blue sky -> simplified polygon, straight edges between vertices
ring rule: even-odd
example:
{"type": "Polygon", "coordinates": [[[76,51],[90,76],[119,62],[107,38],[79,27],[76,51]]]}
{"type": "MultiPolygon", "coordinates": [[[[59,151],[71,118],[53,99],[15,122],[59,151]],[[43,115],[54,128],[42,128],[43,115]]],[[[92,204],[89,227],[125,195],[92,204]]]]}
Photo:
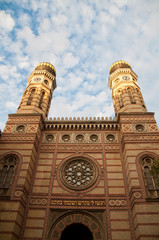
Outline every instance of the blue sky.
{"type": "Polygon", "coordinates": [[[121,59],[127,61],[138,76],[138,80],[148,111],[155,112],[156,121],[159,122],[159,33],[159,0],[153,0],[79,0],[0,0],[0,87],[1,91],[0,98],[1,103],[0,108],[1,115],[0,120],[0,128],[3,129],[9,113],[15,113],[27,83],[27,79],[29,75],[40,62],[46,61],[51,63],[55,66],[57,74],[57,88],[55,89],[49,115],[51,117],[92,117],[105,117],[114,116],[114,111],[112,103],[111,92],[108,86],[108,79],[109,69],[113,62],[121,59]]]}

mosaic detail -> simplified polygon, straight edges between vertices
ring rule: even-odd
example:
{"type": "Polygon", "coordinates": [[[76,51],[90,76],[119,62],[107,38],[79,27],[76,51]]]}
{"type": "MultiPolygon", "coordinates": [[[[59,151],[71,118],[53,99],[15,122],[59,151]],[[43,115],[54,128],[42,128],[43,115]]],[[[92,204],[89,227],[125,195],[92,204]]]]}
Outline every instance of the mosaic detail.
{"type": "Polygon", "coordinates": [[[145,135],[141,136],[140,135],[138,136],[126,136],[125,135],[124,140],[133,141],[149,141],[147,140],[151,141],[155,140],[159,140],[159,134],[158,136],[154,135],[156,136],[148,136],[150,135],[144,136],[145,135]]]}
{"type": "Polygon", "coordinates": [[[131,195],[135,198],[138,199],[142,197],[142,196],[141,192],[135,192],[131,195]]]}
{"type": "Polygon", "coordinates": [[[29,133],[33,133],[37,132],[38,125],[29,125],[27,133],[28,132],[29,133]]]}
{"type": "Polygon", "coordinates": [[[8,119],[8,122],[13,122],[11,123],[15,122],[16,124],[16,122],[20,123],[21,122],[25,123],[32,122],[39,122],[40,118],[41,117],[36,117],[28,118],[30,117],[23,118],[25,117],[18,118],[20,117],[16,117],[14,118],[12,117],[8,119]]]}
{"type": "Polygon", "coordinates": [[[110,145],[106,145],[105,148],[105,150],[119,150],[121,148],[119,146],[113,145],[115,146],[110,145]]]}
{"type": "Polygon", "coordinates": [[[122,127],[122,131],[125,132],[133,132],[133,129],[132,124],[123,124],[122,127]]]}
{"type": "Polygon", "coordinates": [[[69,145],[71,146],[58,146],[58,150],[61,151],[67,151],[65,150],[70,151],[93,151],[102,150],[102,146],[98,145],[99,146],[93,145],[95,146],[85,146],[87,145],[83,146],[73,146],[69,145]]]}
{"type": "Polygon", "coordinates": [[[30,200],[30,204],[37,205],[46,205],[47,203],[47,199],[37,199],[33,198],[30,200]]]}
{"type": "Polygon", "coordinates": [[[24,136],[26,137],[22,136],[2,136],[1,141],[31,141],[35,140],[35,137],[31,136],[24,136]]]}
{"type": "Polygon", "coordinates": [[[54,146],[50,146],[42,145],[41,147],[41,151],[42,150],[50,151],[55,150],[55,146],[53,145],[54,146]]]}
{"type": "Polygon", "coordinates": [[[123,200],[118,199],[120,200],[109,200],[109,205],[112,206],[118,206],[116,207],[122,206],[126,206],[127,204],[126,200],[121,199],[123,200]]]}
{"type": "Polygon", "coordinates": [[[12,133],[14,125],[6,125],[4,130],[3,133],[12,133]]]}
{"type": "Polygon", "coordinates": [[[148,124],[148,128],[150,132],[154,132],[158,131],[158,128],[156,124],[148,124]]]}
{"type": "Polygon", "coordinates": [[[132,122],[137,121],[137,122],[141,121],[141,122],[145,121],[146,122],[150,121],[154,121],[154,117],[122,117],[122,121],[128,121],[132,122]]]}

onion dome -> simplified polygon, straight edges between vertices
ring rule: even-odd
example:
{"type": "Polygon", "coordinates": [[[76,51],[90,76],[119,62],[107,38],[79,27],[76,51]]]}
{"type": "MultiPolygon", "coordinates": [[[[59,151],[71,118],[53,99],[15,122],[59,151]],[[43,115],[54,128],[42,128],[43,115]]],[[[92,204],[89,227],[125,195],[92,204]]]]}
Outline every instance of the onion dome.
{"type": "Polygon", "coordinates": [[[53,65],[48,62],[43,62],[39,64],[35,67],[35,70],[46,70],[53,75],[56,76],[56,71],[53,65]]]}
{"type": "Polygon", "coordinates": [[[131,66],[125,61],[119,60],[121,61],[118,61],[112,64],[112,65],[109,70],[109,74],[111,74],[119,68],[130,68],[131,70],[131,66]]]}

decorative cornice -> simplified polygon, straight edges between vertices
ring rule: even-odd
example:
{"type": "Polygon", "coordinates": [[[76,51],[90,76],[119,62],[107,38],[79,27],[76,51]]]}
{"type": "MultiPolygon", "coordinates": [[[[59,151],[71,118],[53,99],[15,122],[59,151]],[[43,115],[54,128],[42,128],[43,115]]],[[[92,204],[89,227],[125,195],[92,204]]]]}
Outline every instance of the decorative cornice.
{"type": "Polygon", "coordinates": [[[117,121],[116,116],[114,119],[106,117],[107,118],[101,117],[103,118],[95,118],[97,117],[91,118],[93,117],[87,118],[88,117],[84,118],[85,117],[79,118],[80,117],[74,118],[69,118],[65,117],[67,118],[53,118],[53,121],[51,117],[49,120],[45,120],[43,129],[46,130],[119,130],[120,128],[120,127],[117,121]]]}

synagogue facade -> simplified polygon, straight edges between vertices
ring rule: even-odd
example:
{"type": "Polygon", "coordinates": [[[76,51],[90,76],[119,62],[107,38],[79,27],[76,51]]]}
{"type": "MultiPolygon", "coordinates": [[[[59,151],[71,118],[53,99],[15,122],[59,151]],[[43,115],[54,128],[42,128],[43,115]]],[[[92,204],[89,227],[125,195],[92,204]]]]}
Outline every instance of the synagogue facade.
{"type": "Polygon", "coordinates": [[[10,114],[0,140],[0,239],[9,240],[45,240],[80,240],[138,240],[159,239],[159,186],[157,173],[152,174],[159,159],[159,131],[154,117],[154,113],[148,112],[137,80],[137,75],[126,61],[117,61],[109,69],[109,86],[112,92],[112,96],[115,113],[115,119],[105,117],[99,118],[47,118],[54,89],[56,88],[56,70],[52,64],[44,62],[39,64],[29,76],[27,85],[16,113],[10,114]]]}

